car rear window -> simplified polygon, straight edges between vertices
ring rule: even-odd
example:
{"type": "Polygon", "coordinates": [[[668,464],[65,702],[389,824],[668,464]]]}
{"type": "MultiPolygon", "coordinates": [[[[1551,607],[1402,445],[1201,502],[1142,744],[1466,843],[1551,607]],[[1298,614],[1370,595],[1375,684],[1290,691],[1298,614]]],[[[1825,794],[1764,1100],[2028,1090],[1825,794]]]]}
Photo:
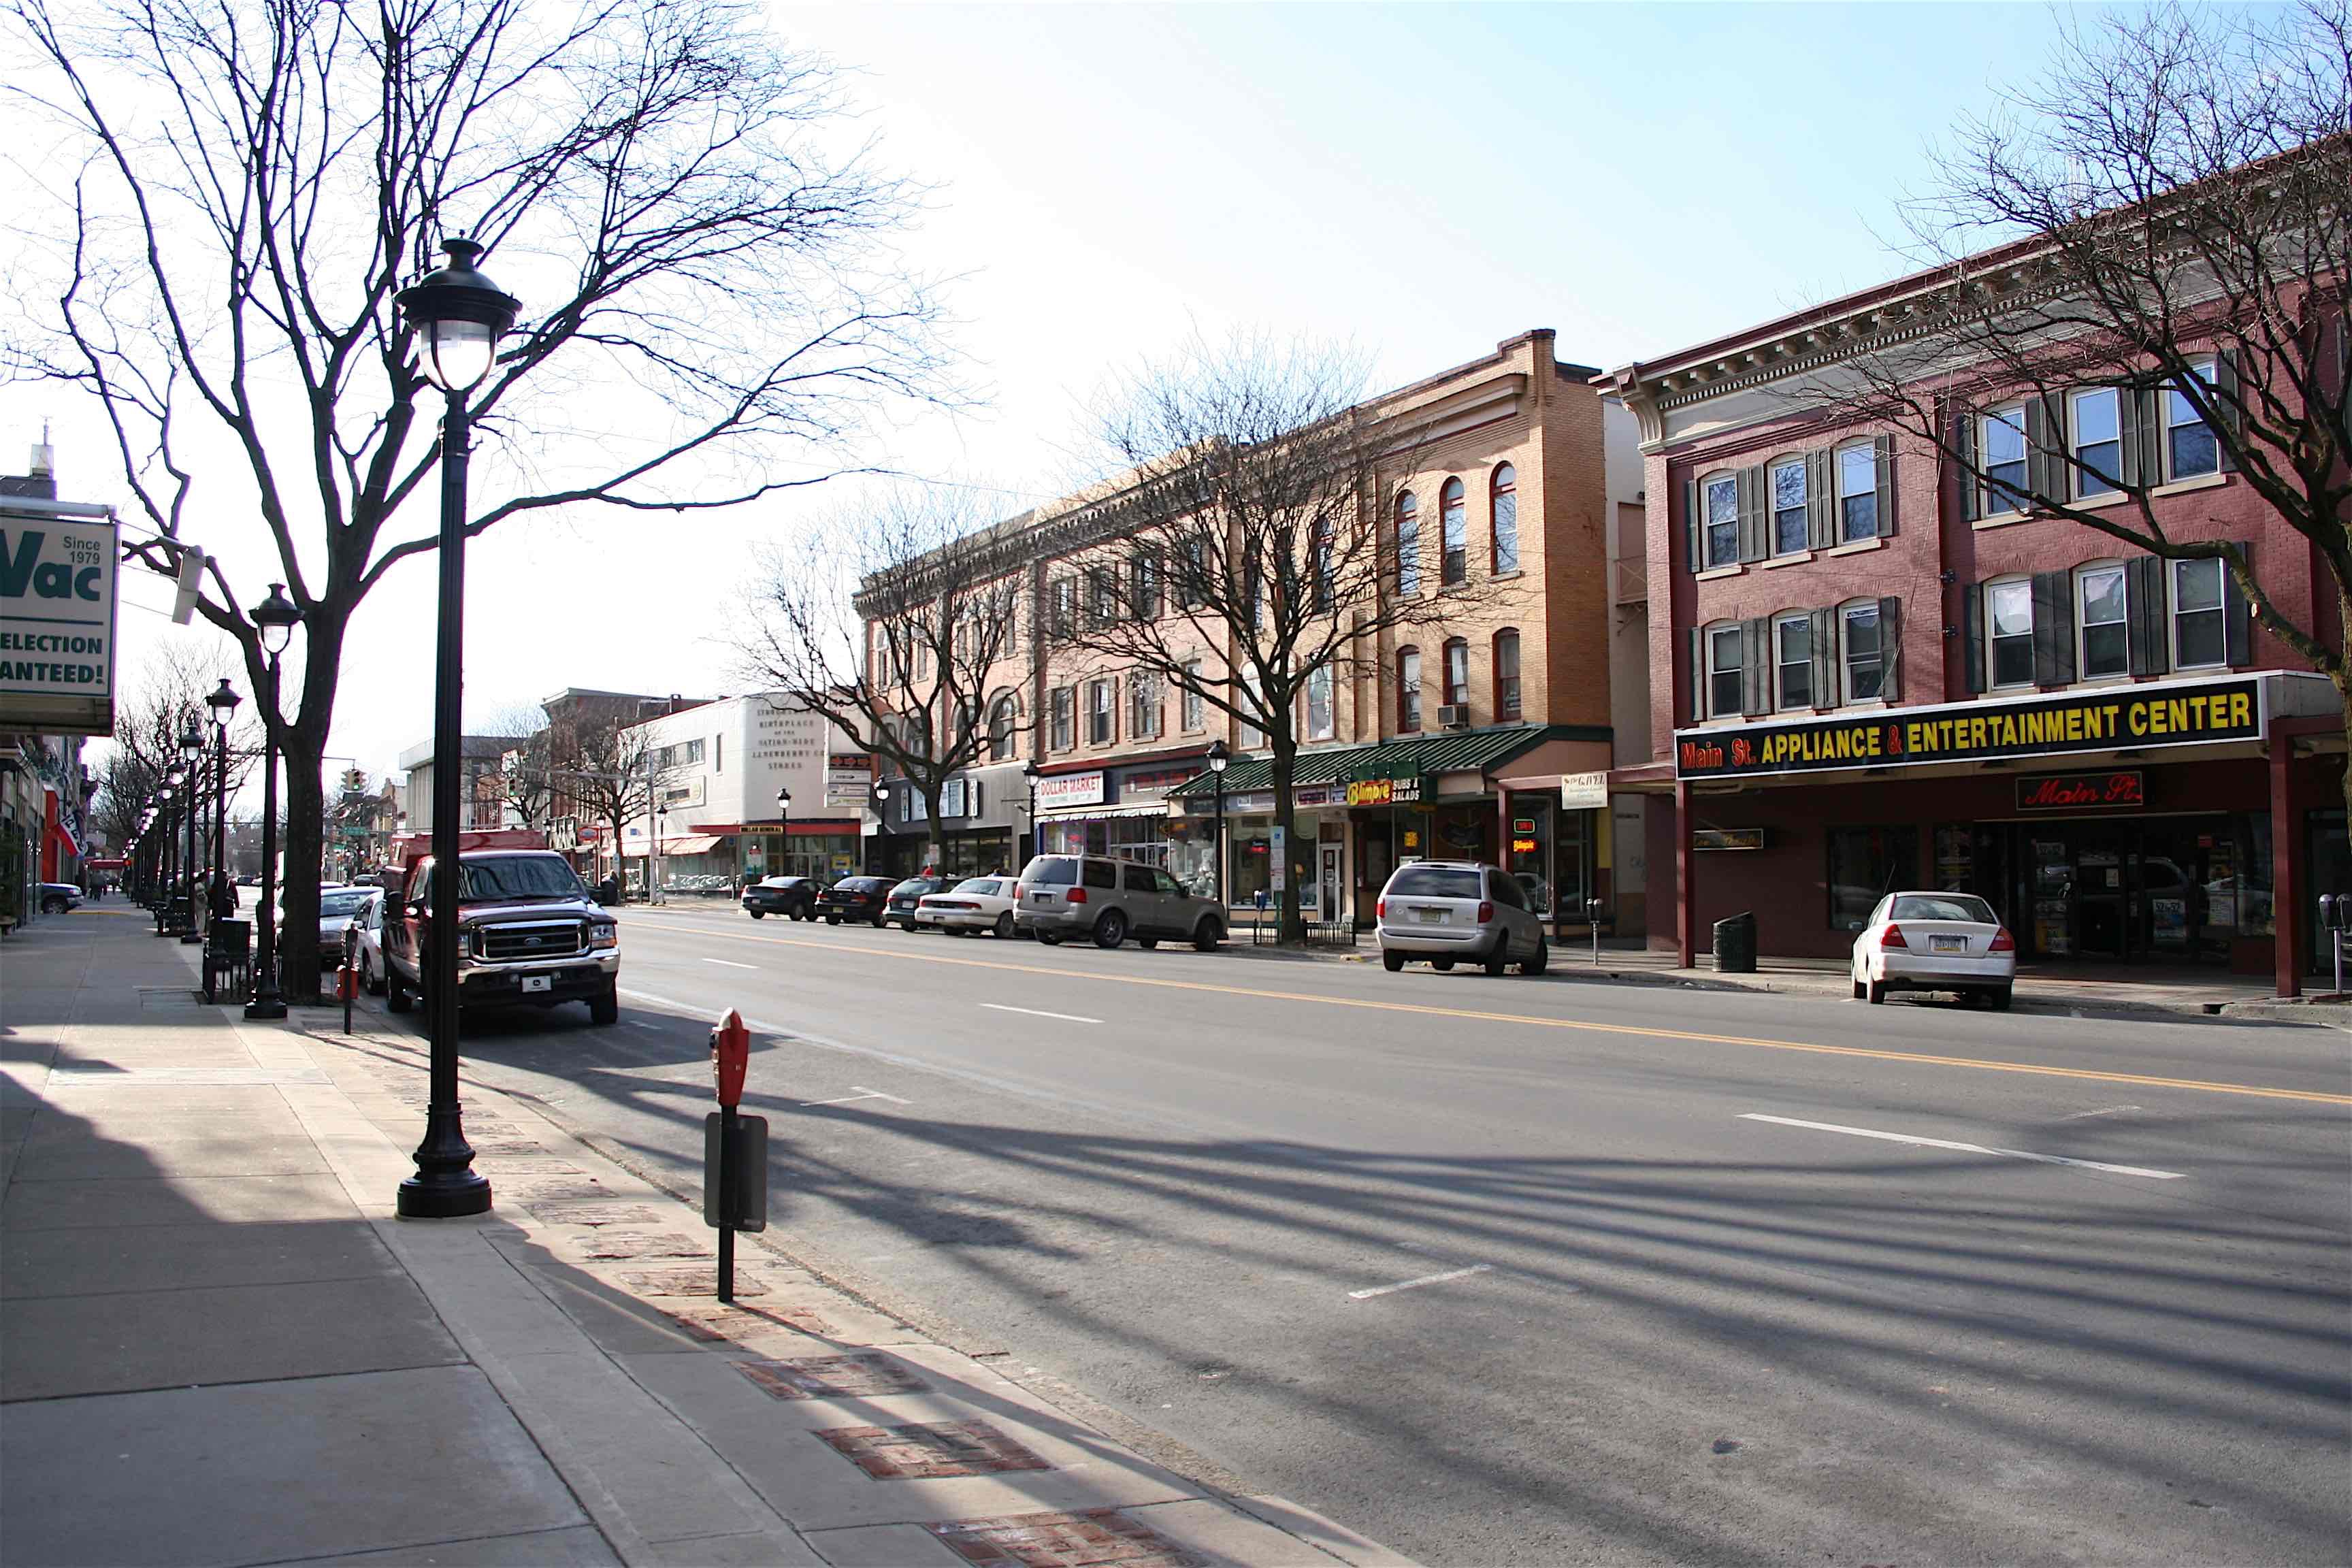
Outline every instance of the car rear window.
{"type": "Polygon", "coordinates": [[[342,917],[355,914],[374,895],[366,891],[347,891],[324,894],[320,899],[320,910],[322,917],[342,917]]]}
{"type": "Polygon", "coordinates": [[[1418,896],[1476,900],[1481,898],[1480,877],[1475,869],[1444,868],[1422,866],[1402,868],[1395,874],[1387,889],[1391,896],[1418,896]]]}
{"type": "Polygon", "coordinates": [[[1039,857],[1032,859],[1022,874],[1022,880],[1042,886],[1066,886],[1075,884],[1078,879],[1078,861],[1066,857],[1039,857]]]}
{"type": "Polygon", "coordinates": [[[995,896],[998,891],[998,884],[993,879],[968,879],[956,886],[953,890],[959,893],[967,893],[982,896],[995,896]]]}
{"type": "Polygon", "coordinates": [[[1998,917],[1982,899],[1971,895],[1941,894],[1898,897],[1895,901],[1890,918],[1894,920],[1947,921],[1991,924],[1998,924],[1998,917]]]}

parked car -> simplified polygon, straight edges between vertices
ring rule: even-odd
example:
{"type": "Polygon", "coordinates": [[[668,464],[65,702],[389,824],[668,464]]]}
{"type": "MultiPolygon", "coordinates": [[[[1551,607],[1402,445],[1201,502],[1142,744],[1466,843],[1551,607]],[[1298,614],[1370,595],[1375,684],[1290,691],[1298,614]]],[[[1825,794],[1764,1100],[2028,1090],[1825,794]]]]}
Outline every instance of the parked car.
{"type": "Polygon", "coordinates": [[[1479,862],[1423,860],[1400,867],[1391,875],[1375,905],[1383,967],[1394,973],[1410,962],[1424,960],[1442,972],[1463,961],[1481,963],[1489,975],[1499,976],[1515,962],[1523,975],[1541,974],[1548,965],[1548,943],[1542,919],[1528,907],[1527,891],[1519,880],[1498,867],[1479,862]]]}
{"type": "Polygon", "coordinates": [[[1116,948],[1131,933],[1143,948],[1154,948],[1160,940],[1190,941],[1201,951],[1212,951],[1224,937],[1223,913],[1214,900],[1193,895],[1166,871],[1141,863],[1088,855],[1034,856],[1025,866],[1016,885],[1015,925],[1048,946],[1067,938],[1090,937],[1098,947],[1116,948]]]}
{"type": "Polygon", "coordinates": [[[666,896],[676,898],[701,898],[731,896],[735,889],[733,880],[723,874],[709,873],[696,873],[667,879],[662,886],[666,896]]]}
{"type": "Polygon", "coordinates": [[[2015,942],[1990,904],[1976,895],[1950,892],[1899,891],[1885,896],[1874,909],[1853,945],[1852,981],[1853,997],[1880,1005],[1891,990],[1949,991],[1970,1002],[1985,998],[1997,1010],[2006,1010],[2011,1003],[2016,961],[2015,942]]]}
{"type": "Polygon", "coordinates": [[[319,962],[322,970],[339,967],[344,953],[345,930],[356,922],[364,923],[377,920],[383,889],[360,887],[344,887],[321,891],[319,914],[319,962]]]}
{"type": "Polygon", "coordinates": [[[952,879],[936,876],[923,875],[903,879],[889,889],[887,904],[888,921],[911,932],[917,929],[916,912],[919,902],[924,896],[943,891],[952,885],[952,879]]]}
{"type": "Polygon", "coordinates": [[[867,921],[878,929],[887,923],[887,899],[897,879],[883,877],[857,876],[845,878],[818,893],[814,909],[830,924],[839,925],[844,920],[867,921]]]}
{"type": "Polygon", "coordinates": [[[66,883],[41,883],[39,896],[39,907],[44,914],[59,914],[79,908],[84,897],[79,886],[66,883]]]}
{"type": "Polygon", "coordinates": [[[744,888],[740,900],[743,909],[754,921],[773,913],[800,921],[813,921],[817,918],[817,900],[821,884],[814,879],[798,876],[772,876],[744,888]]]}
{"type": "Polygon", "coordinates": [[[383,995],[387,988],[387,968],[384,956],[383,937],[386,921],[394,916],[396,906],[389,891],[381,891],[371,910],[353,922],[358,934],[356,960],[362,986],[370,994],[383,995]]]}
{"type": "Polygon", "coordinates": [[[952,888],[921,897],[914,914],[916,924],[963,936],[986,930],[1001,939],[1011,939],[1016,932],[1013,912],[1017,900],[1017,884],[1012,878],[990,876],[965,879],[952,888]]]}
{"type": "MultiPolygon", "coordinates": [[[[619,947],[616,921],[592,899],[563,856],[547,849],[471,850],[459,855],[457,971],[460,1009],[586,1002],[593,1023],[617,1023],[619,947]]],[[[427,900],[434,862],[428,854],[407,866],[395,912],[383,928],[389,1011],[404,1012],[423,999],[425,950],[431,922],[427,900]]]]}

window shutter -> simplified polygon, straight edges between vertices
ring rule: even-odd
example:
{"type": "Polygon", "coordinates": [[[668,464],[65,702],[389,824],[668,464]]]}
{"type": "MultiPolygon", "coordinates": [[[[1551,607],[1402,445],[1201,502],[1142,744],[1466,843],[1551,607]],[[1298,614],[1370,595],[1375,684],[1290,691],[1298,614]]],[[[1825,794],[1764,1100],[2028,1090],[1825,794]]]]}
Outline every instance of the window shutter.
{"type": "Polygon", "coordinates": [[[2160,430],[2158,404],[2159,393],[2156,387],[2126,385],[2117,389],[2120,479],[2123,488],[2152,487],[2162,482],[2163,471],[2158,443],[2160,430]]]}
{"type": "Polygon", "coordinates": [[[1832,478],[1832,455],[1830,449],[1822,448],[1807,453],[1804,459],[1807,478],[1807,505],[1809,548],[1815,550],[1828,549],[1838,542],[1832,478]]]}
{"type": "Polygon", "coordinates": [[[1685,649],[1687,678],[1688,722],[1695,725],[1706,718],[1706,673],[1703,628],[1692,627],[1685,631],[1685,649]]]}
{"type": "MultiPolygon", "coordinates": [[[[2212,385],[2213,402],[2229,433],[2235,434],[2242,428],[2242,421],[2239,418],[2241,389],[2234,351],[2223,347],[2217,352],[2212,385]]],[[[2220,467],[2223,472],[2235,469],[2227,438],[2219,442],[2220,467]]]]}
{"type": "Polygon", "coordinates": [[[1964,407],[1958,412],[1954,446],[1959,456],[1960,513],[1964,521],[1975,521],[1980,514],[1979,500],[1982,488],[1978,480],[1978,416],[1975,410],[1964,407]]]}
{"type": "Polygon", "coordinates": [[[1903,647],[1902,640],[1902,601],[1895,597],[1885,597],[1878,600],[1882,666],[1881,700],[1892,703],[1902,699],[1903,647]]]}
{"type": "Polygon", "coordinates": [[[1703,569],[1702,540],[1697,481],[1696,476],[1685,479],[1683,486],[1683,501],[1686,570],[1696,574],[1703,569]]]}
{"type": "MultiPolygon", "coordinates": [[[[2225,563],[2223,574],[2225,656],[2227,663],[2232,668],[2243,668],[2252,662],[2252,610],[2251,601],[2225,563]]],[[[2240,542],[2236,548],[2251,571],[2251,542],[2240,542]]]]}
{"type": "Polygon", "coordinates": [[[2126,563],[2129,670],[2135,676],[2160,675],[2168,669],[2167,574],[2170,563],[2161,557],[2145,556],[2126,563]]]}
{"type": "Polygon", "coordinates": [[[1760,465],[1739,469],[1735,476],[1738,507],[1738,539],[1739,559],[1744,563],[1760,561],[1770,556],[1765,493],[1766,471],[1760,465]]]}
{"type": "Polygon", "coordinates": [[[1760,617],[1743,621],[1740,626],[1742,702],[1742,713],[1752,716],[1768,712],[1770,708],[1769,629],[1768,620],[1760,617]]]}
{"type": "Polygon", "coordinates": [[[1889,538],[1895,534],[1898,522],[1895,480],[1895,439],[1891,434],[1881,434],[1874,438],[1875,505],[1879,537],[1889,538]]]}
{"type": "Polygon", "coordinates": [[[1810,612],[1811,681],[1813,706],[1819,710],[1838,706],[1838,666],[1836,650],[1837,619],[1835,609],[1819,609],[1810,612]]]}
{"type": "Polygon", "coordinates": [[[2064,423],[2062,405],[2054,398],[2029,397],[2025,405],[2027,489],[2034,501],[2045,503],[2063,499],[2068,492],[2064,461],[2061,450],[2063,441],[2064,423]]]}
{"type": "Polygon", "coordinates": [[[1982,694],[1987,686],[1984,591],[1982,584],[1969,584],[1963,595],[1963,651],[1966,663],[1966,690],[1971,695],[1982,694]]]}
{"type": "Polygon", "coordinates": [[[2032,635],[2036,684],[2046,687],[2070,685],[2075,678],[2073,602],[2073,573],[2063,570],[2035,574],[2032,580],[2032,635]]]}

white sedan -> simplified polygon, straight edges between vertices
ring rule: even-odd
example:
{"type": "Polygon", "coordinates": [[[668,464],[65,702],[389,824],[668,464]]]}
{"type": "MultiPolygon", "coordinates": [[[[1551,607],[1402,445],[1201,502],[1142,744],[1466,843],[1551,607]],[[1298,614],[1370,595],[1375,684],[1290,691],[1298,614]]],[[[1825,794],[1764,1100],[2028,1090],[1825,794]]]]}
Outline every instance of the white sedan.
{"type": "Polygon", "coordinates": [[[1005,940],[1014,936],[1013,910],[1017,901],[1017,881],[1012,877],[976,877],[967,879],[951,889],[920,897],[912,918],[915,926],[933,928],[961,936],[986,930],[1005,940]]]}
{"type": "Polygon", "coordinates": [[[1969,893],[1910,891],[1891,893],[1877,905],[1853,944],[1851,974],[1853,997],[1880,1005],[1891,990],[1949,991],[1970,1002],[1984,997],[1999,1011],[2011,1005],[2016,963],[2015,942],[1986,900],[1969,893]]]}

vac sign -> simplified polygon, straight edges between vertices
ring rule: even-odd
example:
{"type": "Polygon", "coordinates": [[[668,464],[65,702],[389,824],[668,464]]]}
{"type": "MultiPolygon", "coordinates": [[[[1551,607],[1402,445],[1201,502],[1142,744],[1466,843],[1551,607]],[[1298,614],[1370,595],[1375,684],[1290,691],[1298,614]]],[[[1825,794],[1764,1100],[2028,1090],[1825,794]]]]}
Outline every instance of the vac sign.
{"type": "Polygon", "coordinates": [[[29,516],[0,510],[0,728],[103,736],[112,731],[117,529],[112,521],[29,516]]]}

